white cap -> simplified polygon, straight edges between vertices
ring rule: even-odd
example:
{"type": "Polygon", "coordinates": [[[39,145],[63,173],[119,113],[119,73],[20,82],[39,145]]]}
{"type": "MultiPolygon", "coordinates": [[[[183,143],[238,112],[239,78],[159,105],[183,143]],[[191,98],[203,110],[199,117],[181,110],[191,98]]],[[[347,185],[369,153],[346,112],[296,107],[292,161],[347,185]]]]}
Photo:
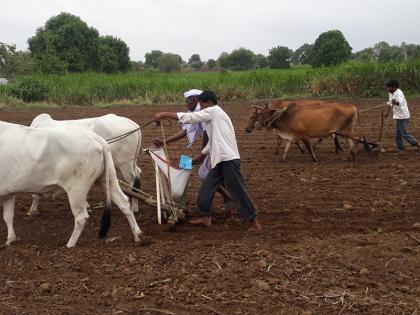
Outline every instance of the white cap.
{"type": "Polygon", "coordinates": [[[184,97],[187,98],[191,96],[196,96],[200,95],[203,91],[196,89],[192,89],[188,91],[183,93],[184,97]]]}

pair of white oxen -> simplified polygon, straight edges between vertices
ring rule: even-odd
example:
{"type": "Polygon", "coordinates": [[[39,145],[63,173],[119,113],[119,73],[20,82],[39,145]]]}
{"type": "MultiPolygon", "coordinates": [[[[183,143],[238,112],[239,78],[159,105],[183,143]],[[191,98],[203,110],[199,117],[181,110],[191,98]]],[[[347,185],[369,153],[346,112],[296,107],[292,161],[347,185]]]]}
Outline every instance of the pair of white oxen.
{"type": "Polygon", "coordinates": [[[62,121],[55,121],[47,114],[41,114],[34,119],[30,127],[0,121],[0,199],[3,203],[3,214],[8,232],[6,246],[10,244],[17,239],[13,226],[15,195],[19,193],[32,193],[34,198],[29,214],[36,213],[40,196],[60,193],[64,191],[67,195],[74,218],[74,229],[66,247],[75,246],[83,230],[89,216],[87,209],[88,205],[87,200],[88,193],[95,182],[100,182],[105,186],[106,196],[106,204],[101,221],[100,238],[105,237],[111,223],[111,201],[118,206],[128,220],[136,242],[142,241],[142,233],[132,213],[138,211],[138,201],[132,198],[131,209],[129,199],[122,191],[118,182],[115,167],[119,169],[124,180],[138,188],[140,184],[140,177],[141,171],[136,162],[141,144],[141,132],[138,125],[129,119],[111,114],[96,118],[62,121]],[[137,129],[137,131],[109,145],[106,140],[126,134],[137,129]]]}

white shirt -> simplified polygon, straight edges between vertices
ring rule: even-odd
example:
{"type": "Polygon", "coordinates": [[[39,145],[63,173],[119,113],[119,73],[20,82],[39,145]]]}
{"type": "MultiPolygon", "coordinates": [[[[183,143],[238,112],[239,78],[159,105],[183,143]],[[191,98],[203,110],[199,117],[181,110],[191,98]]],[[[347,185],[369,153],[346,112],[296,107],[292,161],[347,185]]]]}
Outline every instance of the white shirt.
{"type": "Polygon", "coordinates": [[[393,113],[393,119],[409,119],[410,115],[407,102],[403,93],[400,89],[398,89],[393,93],[389,93],[389,100],[388,105],[392,107],[393,113]],[[392,100],[396,100],[399,104],[400,105],[392,105],[392,100]]]}
{"type": "MultiPolygon", "coordinates": [[[[188,147],[191,147],[195,141],[197,137],[202,137],[204,133],[204,128],[202,124],[200,123],[193,124],[189,123],[182,123],[181,128],[186,131],[187,138],[189,143],[188,147]]],[[[194,111],[200,111],[201,107],[199,103],[198,103],[194,111]]]]}
{"type": "Polygon", "coordinates": [[[203,150],[204,154],[210,153],[211,165],[213,169],[219,162],[228,161],[240,158],[236,141],[234,128],[230,118],[218,105],[215,105],[196,112],[186,113],[176,113],[180,122],[193,124],[202,122],[207,133],[209,140],[207,146],[203,150]]]}

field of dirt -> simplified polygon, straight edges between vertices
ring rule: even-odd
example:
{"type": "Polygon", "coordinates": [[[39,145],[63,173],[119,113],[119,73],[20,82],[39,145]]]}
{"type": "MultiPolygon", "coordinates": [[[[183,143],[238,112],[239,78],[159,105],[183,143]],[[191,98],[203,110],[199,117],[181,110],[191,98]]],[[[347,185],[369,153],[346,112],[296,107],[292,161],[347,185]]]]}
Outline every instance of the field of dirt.
{"type": "MultiPolygon", "coordinates": [[[[263,230],[257,234],[247,232],[245,223],[231,223],[220,210],[221,200],[216,196],[214,226],[207,228],[184,225],[175,233],[169,233],[168,226],[156,224],[155,209],[143,205],[136,217],[143,230],[154,240],[147,246],[135,246],[127,221],[114,206],[112,227],[108,236],[113,242],[105,242],[97,239],[101,209],[94,210],[75,249],[64,248],[73,228],[73,219],[66,197],[62,195],[53,200],[43,200],[40,205],[41,215],[29,218],[26,213],[30,205],[30,195],[18,196],[15,217],[15,229],[20,240],[11,246],[0,248],[0,314],[310,314],[418,314],[420,310],[420,243],[414,239],[420,240],[420,213],[420,153],[409,147],[404,155],[397,154],[393,138],[394,132],[393,119],[388,119],[384,136],[387,151],[379,156],[370,156],[360,148],[357,162],[351,162],[335,154],[332,141],[327,138],[317,149],[320,165],[313,164],[309,155],[301,153],[293,146],[286,162],[280,162],[274,154],[275,136],[272,132],[256,131],[250,135],[244,133],[250,103],[224,105],[235,126],[241,155],[241,167],[251,196],[260,213],[263,230]]],[[[175,111],[185,109],[181,106],[138,106],[101,109],[78,107],[59,110],[45,110],[57,119],[75,119],[113,113],[128,117],[140,124],[159,111],[175,111]]],[[[361,113],[359,132],[374,140],[378,138],[380,108],[361,113]]],[[[28,125],[43,110],[4,111],[0,112],[0,120],[28,125]]],[[[142,189],[154,194],[154,174],[149,156],[143,156],[138,160],[142,170],[142,189]]],[[[409,99],[413,118],[410,123],[411,132],[420,139],[420,99],[409,99]]],[[[186,148],[186,140],[170,146],[170,155],[174,161],[182,154],[198,153],[200,144],[196,144],[192,151],[186,148]]],[[[189,183],[187,198],[188,209],[194,205],[199,180],[195,171],[189,183]]],[[[160,129],[150,126],[143,129],[143,147],[150,146],[152,139],[160,136],[160,129]]],[[[88,201],[93,205],[103,201],[105,196],[101,188],[93,188],[88,201]]],[[[359,102],[360,110],[376,106],[384,100],[367,100],[359,102]]],[[[6,242],[6,227],[3,222],[0,226],[0,241],[6,242]]],[[[168,135],[180,130],[175,124],[165,130],[168,135]]]]}

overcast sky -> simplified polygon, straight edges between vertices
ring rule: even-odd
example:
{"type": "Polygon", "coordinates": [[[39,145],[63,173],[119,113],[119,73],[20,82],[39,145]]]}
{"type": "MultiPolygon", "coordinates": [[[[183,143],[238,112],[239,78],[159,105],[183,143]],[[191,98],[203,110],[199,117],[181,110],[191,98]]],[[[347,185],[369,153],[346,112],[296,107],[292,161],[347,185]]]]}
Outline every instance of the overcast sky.
{"type": "Polygon", "coordinates": [[[144,54],[153,49],[180,54],[186,61],[193,53],[199,53],[203,60],[218,57],[222,51],[230,51],[239,47],[246,47],[257,53],[267,55],[270,48],[281,44],[295,50],[304,43],[313,43],[320,33],[332,29],[341,30],[355,51],[371,46],[380,41],[386,41],[392,44],[399,44],[403,42],[420,44],[420,0],[316,0],[184,0],[16,0],[0,0],[0,42],[15,43],[20,50],[27,49],[27,39],[34,35],[37,28],[44,25],[48,18],[61,12],[68,12],[82,18],[88,25],[96,28],[101,35],[111,35],[121,38],[129,45],[131,60],[144,60],[144,54]]]}

